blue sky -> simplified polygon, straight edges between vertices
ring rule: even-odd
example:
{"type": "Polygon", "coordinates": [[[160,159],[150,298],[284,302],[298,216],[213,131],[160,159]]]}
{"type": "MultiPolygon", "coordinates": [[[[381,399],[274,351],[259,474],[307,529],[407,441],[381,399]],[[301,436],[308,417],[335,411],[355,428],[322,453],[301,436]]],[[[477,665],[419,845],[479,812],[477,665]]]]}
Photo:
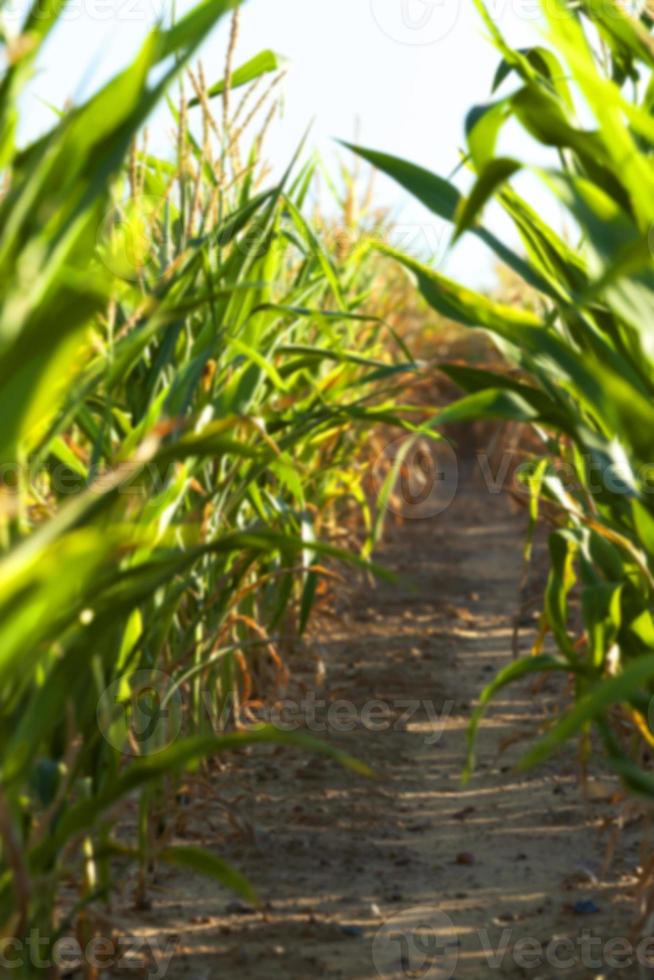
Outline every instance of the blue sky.
{"type": "MultiPolygon", "coordinates": [[[[271,135],[268,149],[279,169],[284,166],[310,120],[314,120],[311,140],[330,159],[335,153],[334,137],[352,138],[358,120],[361,143],[403,156],[447,176],[456,165],[463,135],[463,122],[469,106],[487,100],[498,56],[486,37],[471,0],[250,0],[243,9],[238,61],[244,61],[262,48],[270,47],[290,58],[283,117],[271,135]]],[[[80,99],[131,57],[151,22],[167,8],[168,0],[71,0],[66,17],[47,46],[27,101],[28,117],[25,135],[36,133],[48,120],[48,111],[39,98],[61,107],[67,98],[80,99]]],[[[534,0],[494,0],[489,6],[508,39],[523,46],[540,40],[534,0]]],[[[387,181],[377,182],[379,203],[391,205],[401,225],[427,222],[430,241],[446,241],[446,229],[387,181]]],[[[492,282],[492,262],[480,245],[464,243],[442,263],[446,271],[475,284],[492,282]]],[[[202,55],[208,80],[217,80],[222,74],[227,28],[221,24],[204,47],[202,55]]],[[[525,151],[516,134],[508,133],[509,151],[525,151]]],[[[499,215],[489,217],[500,231],[503,227],[499,215]]],[[[182,11],[191,4],[180,0],[177,8],[182,11]]]]}

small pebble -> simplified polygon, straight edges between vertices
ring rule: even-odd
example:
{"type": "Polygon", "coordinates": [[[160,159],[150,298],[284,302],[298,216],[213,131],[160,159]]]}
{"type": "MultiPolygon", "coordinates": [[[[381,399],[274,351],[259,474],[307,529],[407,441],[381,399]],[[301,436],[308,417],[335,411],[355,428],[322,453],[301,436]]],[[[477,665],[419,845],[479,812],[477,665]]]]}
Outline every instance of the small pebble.
{"type": "Polygon", "coordinates": [[[464,820],[475,812],[476,808],[473,806],[468,806],[458,811],[453,814],[453,819],[460,820],[464,820]]]}
{"type": "Polygon", "coordinates": [[[585,915],[596,914],[600,912],[600,909],[594,901],[590,900],[581,900],[574,903],[573,910],[574,914],[579,915],[585,915]]]}

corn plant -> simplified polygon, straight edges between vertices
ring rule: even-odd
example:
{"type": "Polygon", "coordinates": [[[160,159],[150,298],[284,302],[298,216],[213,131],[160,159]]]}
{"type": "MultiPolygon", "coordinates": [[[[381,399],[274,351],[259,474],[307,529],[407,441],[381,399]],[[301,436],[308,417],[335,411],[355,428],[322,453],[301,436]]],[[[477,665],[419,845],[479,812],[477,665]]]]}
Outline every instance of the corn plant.
{"type": "Polygon", "coordinates": [[[201,65],[182,74],[198,45],[216,21],[235,6],[227,0],[206,0],[171,27],[153,30],[134,62],[85,103],[68,111],[34,145],[16,147],[17,101],[61,8],[37,0],[11,50],[0,86],[0,157],[5,189],[0,205],[0,374],[1,432],[0,563],[0,936],[19,940],[37,928],[50,946],[73,925],[82,940],[98,934],[94,905],[110,900],[114,859],[136,860],[141,868],[136,903],[145,901],[148,868],[158,860],[200,870],[252,899],[252,886],[217,856],[174,844],[175,778],[210,755],[267,741],[321,751],[362,772],[364,768],[322,743],[267,727],[243,728],[240,702],[284,689],[286,669],[278,637],[286,617],[304,630],[327,562],[344,559],[366,566],[378,531],[354,460],[369,427],[393,422],[416,432],[412,408],[395,405],[397,377],[416,368],[404,347],[366,307],[370,285],[363,246],[335,256],[304,215],[314,169],[297,156],[280,182],[265,187],[264,133],[275,117],[281,59],[268,50],[240,67],[233,65],[239,19],[234,15],[224,78],[206,81],[201,65]],[[168,96],[175,149],[162,157],[151,152],[143,126],[152,107],[168,96]],[[368,529],[358,557],[334,545],[343,506],[355,501],[368,529]],[[133,842],[115,831],[125,799],[137,800],[140,814],[133,842]],[[58,911],[60,884],[71,879],[78,883],[78,902],[58,911]],[[148,722],[135,739],[134,718],[148,722]]]}
{"type": "Polygon", "coordinates": [[[529,423],[540,438],[544,452],[522,474],[535,499],[545,497],[556,509],[556,525],[549,542],[550,568],[541,627],[533,654],[508,666],[485,691],[471,728],[469,768],[479,720],[494,695],[507,684],[531,674],[554,671],[574,678],[575,702],[525,756],[524,766],[542,761],[566,740],[580,734],[584,753],[590,751],[589,731],[597,730],[609,763],[632,791],[654,797],[654,778],[647,761],[653,740],[650,721],[654,676],[654,509],[650,473],[654,447],[654,388],[652,226],[654,219],[654,126],[652,120],[654,46],[648,9],[634,19],[620,3],[583,0],[573,8],[557,0],[542,3],[549,43],[523,50],[512,49],[480,1],[476,3],[501,60],[493,80],[491,101],[472,108],[467,118],[464,163],[473,176],[472,189],[463,195],[453,183],[400,159],[355,146],[356,151],[407,189],[435,214],[453,224],[453,242],[468,234],[480,240],[529,287],[530,304],[507,307],[404,255],[393,253],[414,275],[423,294],[435,309],[458,323],[488,331],[513,369],[499,374],[444,364],[444,369],[468,394],[441,414],[441,422],[485,417],[529,423]],[[509,120],[519,124],[544,151],[543,165],[530,168],[565,208],[576,240],[570,241],[515,189],[515,177],[527,165],[497,153],[498,138],[509,120]],[[493,198],[514,223],[522,248],[516,251],[500,240],[484,222],[484,207],[493,198]],[[542,652],[547,632],[555,637],[558,655],[542,652]]]}

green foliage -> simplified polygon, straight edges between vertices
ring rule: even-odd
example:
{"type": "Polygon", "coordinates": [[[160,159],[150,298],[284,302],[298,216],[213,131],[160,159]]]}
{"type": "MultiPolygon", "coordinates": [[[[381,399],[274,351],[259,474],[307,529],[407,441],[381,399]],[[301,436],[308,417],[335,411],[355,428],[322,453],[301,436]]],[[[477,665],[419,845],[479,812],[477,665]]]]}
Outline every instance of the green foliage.
{"type": "Polygon", "coordinates": [[[514,51],[481,3],[476,3],[502,59],[492,85],[495,101],[474,108],[468,116],[466,165],[474,175],[473,187],[465,197],[449,182],[400,160],[357,147],[358,152],[405,187],[437,215],[453,224],[453,241],[467,233],[478,237],[536,292],[536,302],[523,310],[504,307],[407,257],[394,254],[414,275],[424,296],[440,312],[464,325],[487,329],[521,379],[453,368],[452,376],[469,394],[441,414],[441,421],[459,421],[484,416],[529,423],[542,440],[546,462],[533,460],[539,490],[557,510],[557,524],[550,541],[551,570],[545,598],[544,621],[561,650],[558,658],[537,654],[511,666],[486,690],[471,730],[471,762],[475,732],[489,700],[506,684],[537,671],[561,671],[573,677],[576,703],[526,758],[526,765],[543,759],[570,737],[595,726],[605,745],[609,761],[631,789],[652,798],[653,784],[643,749],[652,744],[651,699],[654,689],[654,501],[650,471],[654,453],[654,272],[651,247],[654,216],[654,124],[652,117],[654,46],[648,14],[633,20],[619,3],[584,0],[573,8],[558,0],[543,5],[550,46],[514,51]],[[511,119],[547,151],[545,166],[531,169],[567,211],[578,238],[573,246],[511,186],[513,176],[528,165],[497,155],[498,136],[511,119]],[[513,222],[522,244],[522,256],[502,244],[482,223],[488,201],[498,202],[513,222]]]}
{"type": "MultiPolygon", "coordinates": [[[[364,248],[334,257],[302,214],[314,168],[296,161],[279,183],[262,190],[262,125],[243,156],[244,104],[218,121],[211,113],[210,96],[230,91],[229,82],[207,87],[201,71],[189,74],[196,96],[169,103],[177,133],[176,153],[158,159],[137,136],[149,113],[217,20],[234,6],[229,0],[206,0],[168,30],[153,30],[135,61],[84,104],[67,111],[47,134],[24,150],[15,147],[16,104],[57,10],[48,4],[51,22],[35,11],[0,86],[5,193],[0,201],[0,458],[3,464],[0,514],[0,935],[23,937],[36,927],[51,942],[61,879],[79,879],[81,913],[88,924],[93,899],[108,897],[114,855],[138,859],[144,885],[147,869],[156,859],[198,869],[200,855],[157,839],[153,814],[174,810],[175,786],[189,765],[244,745],[269,743],[321,752],[367,776],[364,767],[319,743],[267,727],[238,732],[240,695],[277,692],[286,677],[276,633],[295,619],[306,627],[326,559],[366,562],[380,526],[363,488],[364,469],[353,465],[370,426],[394,421],[414,432],[410,409],[392,410],[398,373],[416,367],[364,306],[372,281],[364,248]],[[358,558],[330,544],[344,507],[358,506],[369,533],[358,558]],[[127,797],[139,799],[137,846],[120,844],[113,830],[127,797]],[[135,746],[129,721],[149,722],[147,741],[135,746]]],[[[226,78],[244,86],[279,67],[278,56],[266,51],[226,78]]],[[[203,871],[250,898],[250,886],[215,855],[204,860],[203,871]]]]}

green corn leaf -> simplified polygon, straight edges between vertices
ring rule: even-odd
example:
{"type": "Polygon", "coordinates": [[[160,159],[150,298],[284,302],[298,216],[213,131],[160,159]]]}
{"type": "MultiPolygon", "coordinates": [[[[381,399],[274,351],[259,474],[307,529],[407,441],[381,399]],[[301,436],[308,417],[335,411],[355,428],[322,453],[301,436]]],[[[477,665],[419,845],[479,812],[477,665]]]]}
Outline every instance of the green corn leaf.
{"type": "Polygon", "coordinates": [[[571,665],[551,655],[539,655],[525,658],[512,664],[502,670],[492,682],[484,690],[481,695],[479,704],[473,714],[467,734],[467,759],[463,779],[466,784],[471,777],[475,762],[475,748],[479,727],[491,702],[498,693],[506,687],[534,674],[553,672],[571,672],[571,665]]]}
{"type": "MultiPolygon", "coordinates": [[[[287,59],[271,50],[263,50],[233,72],[230,79],[230,86],[233,90],[251,83],[265,74],[282,70],[287,63],[287,59]]],[[[223,79],[209,88],[207,94],[210,99],[222,95],[225,89],[225,81],[223,79]]],[[[189,101],[189,108],[199,105],[199,99],[195,97],[189,101]]]]}
{"type": "Polygon", "coordinates": [[[190,870],[197,874],[210,878],[231,891],[239,895],[247,901],[258,905],[257,895],[249,881],[239,872],[218,856],[205,849],[188,846],[172,846],[166,848],[158,853],[158,858],[166,864],[190,870]]]}

